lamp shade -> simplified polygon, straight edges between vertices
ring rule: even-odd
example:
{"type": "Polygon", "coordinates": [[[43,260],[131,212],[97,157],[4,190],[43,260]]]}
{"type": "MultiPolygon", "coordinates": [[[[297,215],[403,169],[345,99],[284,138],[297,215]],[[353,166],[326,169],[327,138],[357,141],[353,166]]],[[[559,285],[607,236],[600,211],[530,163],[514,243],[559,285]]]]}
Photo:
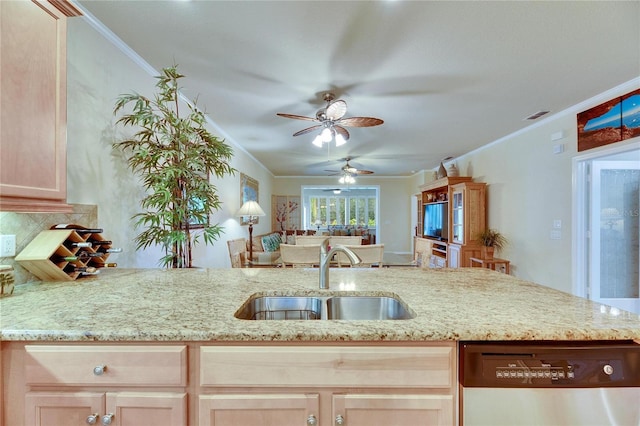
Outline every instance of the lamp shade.
{"type": "Polygon", "coordinates": [[[241,207],[236,214],[236,216],[265,216],[265,212],[263,210],[256,201],[246,201],[241,207]]]}

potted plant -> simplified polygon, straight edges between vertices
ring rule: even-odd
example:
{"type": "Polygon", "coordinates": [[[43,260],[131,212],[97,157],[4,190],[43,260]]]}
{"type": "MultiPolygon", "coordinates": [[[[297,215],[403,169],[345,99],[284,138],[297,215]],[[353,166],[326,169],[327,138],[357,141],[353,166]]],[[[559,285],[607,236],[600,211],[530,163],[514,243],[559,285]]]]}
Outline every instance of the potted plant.
{"type": "Polygon", "coordinates": [[[180,109],[179,80],[183,77],[174,66],[163,69],[156,85],[158,91],[152,99],[136,93],[120,95],[114,107],[114,116],[131,106],[115,123],[136,128],[137,132],[132,136],[121,141],[113,143],[113,148],[122,151],[131,170],[140,175],[147,194],[141,201],[143,211],[133,216],[136,228],[145,228],[135,239],[137,250],[144,249],[153,244],[162,246],[166,255],[159,260],[162,266],[175,268],[192,267],[192,246],[199,242],[201,236],[206,245],[215,242],[223,231],[219,224],[209,224],[209,214],[221,208],[216,186],[209,181],[214,174],[217,178],[236,173],[229,163],[233,155],[232,149],[222,140],[209,133],[205,127],[205,114],[196,107],[196,103],[187,103],[188,113],[184,114],[180,109]]]}
{"type": "Polygon", "coordinates": [[[501,251],[505,247],[507,243],[507,238],[498,231],[494,229],[488,228],[479,234],[477,238],[481,245],[481,257],[484,259],[493,259],[495,250],[501,251]]]}

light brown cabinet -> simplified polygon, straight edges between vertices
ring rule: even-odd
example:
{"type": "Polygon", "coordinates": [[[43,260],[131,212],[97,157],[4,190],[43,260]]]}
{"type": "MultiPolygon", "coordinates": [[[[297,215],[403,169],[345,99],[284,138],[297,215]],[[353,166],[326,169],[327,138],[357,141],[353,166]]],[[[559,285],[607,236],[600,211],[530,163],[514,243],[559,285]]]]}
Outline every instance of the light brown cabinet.
{"type": "Polygon", "coordinates": [[[47,426],[61,425],[70,426],[103,425],[154,425],[183,426],[187,424],[186,408],[187,402],[187,393],[151,392],[106,392],[102,393],[92,392],[56,392],[28,392],[25,397],[25,410],[24,425],[47,426]]]}
{"type": "Polygon", "coordinates": [[[449,267],[455,268],[460,267],[471,267],[470,257],[478,257],[480,253],[480,246],[477,240],[477,235],[486,227],[486,209],[485,205],[486,193],[486,183],[465,182],[449,186],[450,210],[450,236],[448,248],[449,267]]]}
{"type": "Polygon", "coordinates": [[[297,344],[173,343],[161,344],[93,343],[27,344],[23,342],[2,342],[4,393],[2,423],[26,425],[74,425],[97,424],[233,426],[246,424],[330,426],[342,424],[353,426],[377,424],[454,425],[456,421],[456,342],[322,344],[318,343],[297,344]]]}
{"type": "Polygon", "coordinates": [[[3,352],[8,352],[9,366],[3,366],[3,378],[9,389],[3,402],[5,410],[5,424],[32,425],[36,426],[51,425],[79,426],[88,424],[105,425],[146,424],[176,426],[187,425],[187,349],[185,345],[113,345],[39,344],[3,343],[3,352]]]}
{"type": "Polygon", "coordinates": [[[66,201],[66,18],[82,14],[72,5],[64,0],[54,1],[33,0],[29,1],[0,1],[0,49],[3,53],[0,66],[1,105],[0,112],[0,211],[70,212],[71,208],[66,201]]]}
{"type": "Polygon", "coordinates": [[[446,235],[441,236],[442,241],[430,237],[424,234],[419,235],[424,239],[428,239],[433,242],[430,252],[430,267],[437,267],[445,266],[453,268],[470,266],[470,258],[479,256],[480,248],[475,238],[475,236],[486,227],[486,184],[475,182],[469,177],[445,177],[420,187],[421,191],[421,204],[418,212],[419,226],[424,226],[425,205],[446,203],[447,228],[446,235]],[[439,250],[435,250],[436,245],[439,250]]]}
{"type": "Polygon", "coordinates": [[[345,424],[353,426],[379,424],[453,425],[455,416],[455,343],[440,343],[431,345],[313,346],[202,346],[200,352],[200,364],[199,425],[221,425],[254,424],[257,419],[263,424],[325,426],[345,424]]]}

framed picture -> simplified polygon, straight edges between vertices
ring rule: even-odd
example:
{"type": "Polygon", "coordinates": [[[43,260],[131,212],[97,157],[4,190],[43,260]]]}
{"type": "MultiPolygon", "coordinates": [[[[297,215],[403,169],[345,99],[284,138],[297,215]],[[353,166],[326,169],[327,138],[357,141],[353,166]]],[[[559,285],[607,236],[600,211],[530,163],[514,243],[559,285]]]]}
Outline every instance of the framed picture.
{"type": "MultiPolygon", "coordinates": [[[[247,201],[254,201],[259,202],[259,186],[258,181],[254,179],[243,173],[240,173],[240,197],[241,201],[240,206],[241,206],[247,201]]],[[[241,224],[245,225],[249,224],[249,216],[241,216],[241,224]]],[[[254,217],[253,223],[254,225],[259,223],[259,217],[254,217]]]]}
{"type": "MultiPolygon", "coordinates": [[[[209,225],[209,215],[207,214],[203,222],[194,217],[190,217],[189,222],[189,227],[193,229],[194,228],[203,228],[209,225]]],[[[204,202],[199,198],[194,198],[189,201],[191,207],[190,208],[194,210],[202,210],[204,207],[204,202]]]]}
{"type": "MultiPolygon", "coordinates": [[[[203,214],[199,215],[201,217],[190,216],[189,221],[189,228],[194,229],[203,228],[209,225],[209,213],[204,214],[204,203],[203,199],[196,197],[192,197],[189,201],[189,209],[193,212],[202,212],[203,214]]],[[[204,179],[206,175],[202,174],[202,178],[204,179]]],[[[184,224],[183,228],[187,227],[184,224]]],[[[208,182],[208,175],[207,177],[206,177],[208,182]]]]}

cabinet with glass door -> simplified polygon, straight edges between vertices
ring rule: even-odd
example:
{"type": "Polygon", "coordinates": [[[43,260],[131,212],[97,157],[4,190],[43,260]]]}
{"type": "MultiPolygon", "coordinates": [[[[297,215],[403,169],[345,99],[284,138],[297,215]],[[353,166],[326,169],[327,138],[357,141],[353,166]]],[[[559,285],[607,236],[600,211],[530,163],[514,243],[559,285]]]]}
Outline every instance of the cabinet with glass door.
{"type": "Polygon", "coordinates": [[[486,183],[465,182],[449,186],[450,212],[450,221],[451,225],[449,239],[448,254],[451,259],[449,267],[470,266],[470,257],[477,257],[480,253],[480,245],[477,241],[477,236],[486,226],[486,209],[485,205],[486,191],[486,183]]]}

